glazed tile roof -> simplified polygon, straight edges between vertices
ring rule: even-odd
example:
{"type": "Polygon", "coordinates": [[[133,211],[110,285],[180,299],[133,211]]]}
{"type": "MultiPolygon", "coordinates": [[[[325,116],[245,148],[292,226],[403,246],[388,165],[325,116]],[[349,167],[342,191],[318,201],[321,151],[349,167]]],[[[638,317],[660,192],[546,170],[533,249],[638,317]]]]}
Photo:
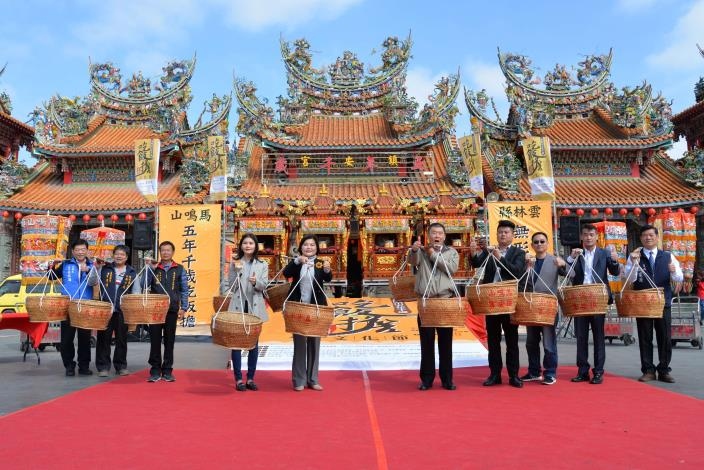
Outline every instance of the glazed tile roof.
{"type": "Polygon", "coordinates": [[[274,138],[261,134],[261,138],[277,146],[289,148],[315,147],[322,150],[322,148],[358,147],[401,147],[419,143],[432,137],[435,131],[431,130],[423,134],[400,138],[397,137],[390,124],[382,114],[375,113],[370,115],[358,116],[346,116],[312,115],[306,124],[286,127],[285,131],[297,139],[274,138]]]}
{"type": "Polygon", "coordinates": [[[548,128],[546,128],[541,134],[550,137],[552,147],[588,148],[601,147],[616,148],[629,147],[644,148],[658,146],[665,143],[672,138],[672,134],[666,134],[644,138],[638,138],[632,135],[637,131],[616,126],[602,110],[598,109],[595,113],[585,118],[561,119],[557,120],[548,128]]]}
{"type": "Polygon", "coordinates": [[[696,115],[704,113],[704,101],[701,101],[685,109],[671,118],[671,121],[675,124],[681,123],[687,119],[696,115]]]}
{"type": "Polygon", "coordinates": [[[160,138],[164,140],[166,135],[157,133],[146,126],[134,126],[106,124],[104,116],[91,121],[86,132],[78,136],[72,136],[62,139],[61,144],[38,144],[34,147],[41,153],[50,155],[105,154],[115,154],[134,153],[134,141],[140,139],[160,138]]]}
{"type": "Polygon", "coordinates": [[[0,111],[0,122],[15,128],[25,135],[33,137],[35,132],[34,128],[22,122],[8,114],[4,112],[0,111]]]}
{"type": "MultiPolygon", "coordinates": [[[[446,161],[442,145],[437,144],[432,147],[433,153],[435,178],[433,182],[400,184],[396,183],[383,183],[389,195],[395,198],[424,198],[435,197],[444,190],[448,190],[450,195],[461,198],[476,196],[469,188],[461,188],[452,184],[447,176],[446,161]]],[[[337,200],[349,200],[373,198],[377,200],[380,195],[381,182],[354,181],[344,184],[326,184],[327,196],[337,200]]],[[[248,178],[239,190],[230,190],[229,195],[233,197],[258,197],[263,188],[261,181],[261,156],[265,151],[258,145],[252,153],[248,170],[248,178]]],[[[294,200],[312,200],[318,196],[323,182],[306,185],[277,185],[271,184],[267,186],[270,196],[275,199],[294,200]]]]}
{"type": "MultiPolygon", "coordinates": [[[[648,165],[641,167],[640,177],[601,177],[581,178],[555,177],[556,201],[558,207],[580,207],[584,208],[607,207],[666,206],[691,204],[704,202],[704,193],[686,184],[678,175],[668,157],[660,155],[652,159],[648,165]]],[[[490,185],[506,200],[531,200],[530,187],[526,174],[522,176],[517,193],[496,189],[493,180],[493,171],[484,159],[484,174],[490,185]]]]}
{"type": "MultiPolygon", "coordinates": [[[[64,185],[62,175],[52,170],[49,165],[45,164],[37,170],[38,174],[17,193],[5,200],[0,200],[0,208],[25,212],[37,212],[50,211],[60,213],[92,213],[106,211],[153,210],[155,204],[146,201],[133,183],[77,183],[64,185]]],[[[185,204],[202,202],[208,191],[204,191],[191,198],[182,197],[179,187],[179,174],[168,176],[161,184],[159,190],[159,204],[185,204]]]]}

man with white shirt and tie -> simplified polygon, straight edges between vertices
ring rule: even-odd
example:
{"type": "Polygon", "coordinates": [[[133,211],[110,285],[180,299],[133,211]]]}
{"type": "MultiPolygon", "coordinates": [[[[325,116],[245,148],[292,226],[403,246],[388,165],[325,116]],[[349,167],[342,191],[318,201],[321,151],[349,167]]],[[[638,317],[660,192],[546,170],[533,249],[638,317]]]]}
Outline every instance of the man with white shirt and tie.
{"type": "MultiPolygon", "coordinates": [[[[671,368],[669,366],[672,356],[671,333],[671,304],[673,292],[671,281],[678,283],[683,282],[683,274],[678,261],[670,252],[658,250],[659,233],[657,228],[651,225],[646,225],[640,228],[640,237],[642,248],[636,250],[631,253],[627,264],[625,274],[627,279],[636,262],[652,281],[656,287],[663,288],[665,296],[665,303],[662,319],[642,318],[636,318],[641,362],[641,370],[643,374],[638,380],[644,382],[655,380],[657,370],[657,379],[662,382],[674,383],[675,379],[670,375],[671,368]],[[653,328],[657,342],[659,363],[656,368],[653,362],[653,328]]],[[[639,273],[632,284],[635,290],[649,289],[653,287],[647,277],[639,273]]]]}
{"type": "MultiPolygon", "coordinates": [[[[581,226],[581,237],[583,250],[573,249],[566,262],[570,265],[576,263],[574,270],[573,285],[604,283],[609,296],[609,304],[613,303],[607,276],[607,272],[615,276],[619,274],[620,268],[617,254],[614,250],[608,251],[597,247],[597,228],[591,224],[586,224],[581,226]]],[[[603,315],[578,316],[574,318],[574,327],[577,340],[577,357],[578,375],[571,379],[572,382],[589,382],[593,384],[601,384],[603,380],[605,357],[605,342],[604,331],[605,311],[603,315]],[[594,359],[593,376],[590,381],[589,373],[588,350],[589,328],[591,327],[594,346],[594,359]]]]}

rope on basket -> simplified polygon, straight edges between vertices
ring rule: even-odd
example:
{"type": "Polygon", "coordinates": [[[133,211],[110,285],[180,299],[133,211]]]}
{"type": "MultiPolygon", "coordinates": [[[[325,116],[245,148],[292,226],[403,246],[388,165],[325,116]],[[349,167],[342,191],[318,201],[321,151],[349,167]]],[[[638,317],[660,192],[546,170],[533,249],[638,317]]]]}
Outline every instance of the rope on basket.
{"type": "MultiPolygon", "coordinates": [[[[320,289],[323,293],[324,296],[327,300],[327,296],[324,291],[322,286],[318,282],[314,275],[314,268],[311,270],[311,266],[307,264],[301,265],[301,271],[303,271],[303,267],[307,267],[307,270],[305,276],[309,276],[315,283],[320,289]]],[[[288,295],[284,301],[283,310],[285,311],[286,302],[288,301],[293,292],[300,283],[304,276],[305,275],[299,275],[299,279],[290,291],[289,291],[288,295]]],[[[319,317],[319,304],[315,293],[315,289],[313,287],[312,292],[313,298],[315,302],[316,308],[316,318],[319,317]]]]}
{"type": "Polygon", "coordinates": [[[220,306],[214,315],[211,321],[211,327],[213,327],[214,329],[215,321],[222,309],[228,297],[230,297],[235,287],[238,287],[240,294],[239,298],[240,298],[241,309],[242,319],[244,330],[246,335],[249,335],[251,330],[251,323],[247,325],[244,309],[243,290],[240,278],[241,278],[241,275],[237,275],[235,279],[230,287],[229,287],[224,299],[220,306]]]}
{"type": "MultiPolygon", "coordinates": [[[[631,280],[632,275],[639,271],[643,273],[646,279],[653,289],[655,288],[659,298],[661,294],[654,281],[642,267],[639,263],[632,262],[632,268],[625,280],[621,289],[619,293],[622,296],[625,289],[629,284],[629,283],[636,279],[631,280]]],[[[678,296],[679,299],[679,293],[678,296]]]]}
{"type": "Polygon", "coordinates": [[[449,267],[446,262],[443,255],[441,250],[437,256],[434,263],[425,289],[421,299],[424,307],[425,303],[428,298],[427,294],[434,275],[437,270],[437,266],[441,258],[444,265],[454,291],[456,296],[458,300],[458,305],[461,309],[462,304],[462,300],[456,285],[450,271],[449,267]]]}
{"type": "MultiPolygon", "coordinates": [[[[398,270],[393,274],[392,279],[392,281],[395,285],[397,283],[397,279],[404,270],[407,265],[409,265],[408,260],[411,250],[411,248],[409,248],[406,253],[406,254],[403,258],[402,263],[398,270]]],[[[413,274],[410,271],[409,274],[413,274]]]]}
{"type": "MultiPolygon", "coordinates": [[[[78,294],[77,309],[80,313],[82,307],[81,304],[82,300],[82,296],[88,286],[88,280],[90,276],[94,273],[97,277],[99,286],[102,288],[111,306],[111,312],[114,312],[115,308],[115,305],[110,298],[106,287],[103,283],[94,263],[90,269],[85,279],[85,282],[82,282],[83,287],[78,294]]],[[[76,297],[75,296],[70,299],[72,300],[76,297]]]]}
{"type": "MultiPolygon", "coordinates": [[[[586,260],[582,253],[580,253],[570,266],[570,268],[567,273],[565,277],[558,287],[558,291],[564,300],[564,295],[563,290],[567,283],[570,279],[570,275],[574,270],[575,265],[576,265],[581,257],[584,261],[586,267],[586,260]]],[[[606,285],[600,276],[592,269],[592,275],[598,280],[602,287],[602,292],[605,297],[608,297],[608,293],[606,289],[606,285]]]]}
{"type": "Polygon", "coordinates": [[[277,272],[273,278],[269,281],[264,289],[264,291],[263,295],[267,298],[268,298],[268,295],[266,291],[273,283],[276,278],[284,272],[285,266],[284,266],[277,272]]]}
{"type": "Polygon", "coordinates": [[[49,282],[55,280],[59,282],[64,291],[67,291],[61,280],[51,268],[49,268],[46,274],[42,277],[38,283],[34,285],[28,294],[32,294],[37,287],[43,282],[43,289],[40,297],[39,304],[40,308],[43,308],[43,301],[46,296],[46,291],[49,286],[49,282]],[[49,279],[53,276],[53,280],[49,279]]]}
{"type": "MultiPolygon", "coordinates": [[[[537,271],[532,267],[528,267],[525,273],[518,279],[519,285],[521,281],[525,276],[526,280],[524,284],[522,295],[527,302],[532,304],[532,297],[535,292],[534,290],[527,292],[528,282],[531,278],[530,274],[534,272],[538,280],[540,280],[546,288],[553,296],[557,297],[555,293],[552,290],[545,282],[537,271]],[[527,296],[526,298],[526,293],[530,293],[531,295],[529,300],[527,296]]],[[[534,284],[533,289],[536,288],[534,284]]]]}
{"type": "Polygon", "coordinates": [[[521,280],[515,276],[492,252],[488,252],[488,254],[484,261],[476,271],[481,273],[479,280],[480,282],[477,282],[475,288],[478,297],[480,294],[481,288],[481,280],[483,279],[486,266],[491,258],[493,259],[496,268],[496,262],[504,269],[508,272],[511,277],[518,281],[521,280]]]}

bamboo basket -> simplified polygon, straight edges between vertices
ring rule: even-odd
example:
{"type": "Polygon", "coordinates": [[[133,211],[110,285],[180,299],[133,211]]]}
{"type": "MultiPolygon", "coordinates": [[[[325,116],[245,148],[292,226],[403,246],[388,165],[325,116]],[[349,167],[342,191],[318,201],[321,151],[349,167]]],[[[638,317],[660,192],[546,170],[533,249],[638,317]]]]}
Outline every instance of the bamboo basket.
{"type": "Polygon", "coordinates": [[[417,294],[415,291],[415,286],[416,278],[412,275],[408,275],[404,276],[397,276],[392,278],[389,284],[393,299],[400,302],[403,301],[412,301],[418,298],[417,294]]]}
{"type": "Polygon", "coordinates": [[[236,312],[221,312],[212,319],[211,328],[212,340],[214,344],[230,349],[247,350],[253,349],[257,344],[262,328],[263,323],[259,317],[251,314],[236,312]]]}
{"type": "Polygon", "coordinates": [[[466,296],[472,308],[473,313],[477,315],[490,315],[513,314],[515,311],[518,293],[518,280],[510,280],[506,281],[484,284],[478,286],[467,286],[466,291],[466,296]]]}
{"type": "Polygon", "coordinates": [[[528,292],[526,293],[518,294],[515,312],[511,316],[511,322],[515,324],[527,326],[554,326],[558,308],[558,301],[556,296],[548,293],[540,293],[528,292]]]}
{"type": "Polygon", "coordinates": [[[76,328],[102,330],[106,329],[112,315],[112,305],[108,302],[93,300],[83,300],[79,301],[73,300],[69,302],[68,312],[71,326],[76,328]]]}
{"type": "Polygon", "coordinates": [[[625,290],[616,296],[616,304],[617,312],[619,317],[634,318],[648,318],[655,319],[662,318],[665,304],[664,288],[650,288],[641,290],[625,290]]]}
{"type": "Polygon", "coordinates": [[[604,284],[600,283],[588,284],[564,287],[560,290],[563,298],[562,302],[563,312],[565,316],[571,317],[597,315],[605,315],[608,307],[608,293],[604,284]]]}
{"type": "Polygon", "coordinates": [[[30,322],[50,322],[63,321],[68,318],[68,309],[70,300],[69,296],[62,295],[58,296],[28,295],[25,302],[30,322]]]}
{"type": "Polygon", "coordinates": [[[283,313],[285,322],[286,332],[312,337],[327,337],[334,318],[334,307],[304,303],[292,301],[286,301],[283,309],[283,313]]]}
{"type": "Polygon", "coordinates": [[[169,295],[149,293],[151,294],[126,294],[121,297],[120,304],[120,308],[124,315],[125,323],[130,324],[164,324],[170,302],[169,295]]]}
{"type": "Polygon", "coordinates": [[[231,297],[225,296],[213,296],[213,308],[215,312],[221,311],[224,312],[228,311],[231,299],[231,297]]]}
{"type": "Polygon", "coordinates": [[[424,298],[418,300],[418,313],[422,327],[461,327],[465,325],[465,320],[468,313],[468,299],[455,297],[453,298],[424,298]]]}
{"type": "Polygon", "coordinates": [[[266,289],[266,296],[270,305],[271,309],[275,312],[283,310],[285,301],[288,295],[290,289],[291,283],[286,281],[285,283],[274,285],[266,289]]]}

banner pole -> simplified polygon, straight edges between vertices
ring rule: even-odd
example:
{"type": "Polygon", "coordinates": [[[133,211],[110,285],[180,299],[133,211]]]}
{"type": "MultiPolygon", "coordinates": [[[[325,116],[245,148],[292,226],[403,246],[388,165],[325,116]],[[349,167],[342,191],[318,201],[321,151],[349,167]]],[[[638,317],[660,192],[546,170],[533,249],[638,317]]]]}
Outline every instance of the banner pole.
{"type": "Polygon", "coordinates": [[[225,233],[227,225],[227,221],[226,200],[222,200],[221,207],[222,214],[221,218],[220,257],[220,276],[219,285],[221,295],[223,292],[223,286],[225,278],[225,265],[226,261],[225,256],[225,233]]]}
{"type": "Polygon", "coordinates": [[[558,223],[555,200],[553,199],[551,202],[552,209],[553,225],[554,248],[554,254],[558,255],[558,223]]]}

